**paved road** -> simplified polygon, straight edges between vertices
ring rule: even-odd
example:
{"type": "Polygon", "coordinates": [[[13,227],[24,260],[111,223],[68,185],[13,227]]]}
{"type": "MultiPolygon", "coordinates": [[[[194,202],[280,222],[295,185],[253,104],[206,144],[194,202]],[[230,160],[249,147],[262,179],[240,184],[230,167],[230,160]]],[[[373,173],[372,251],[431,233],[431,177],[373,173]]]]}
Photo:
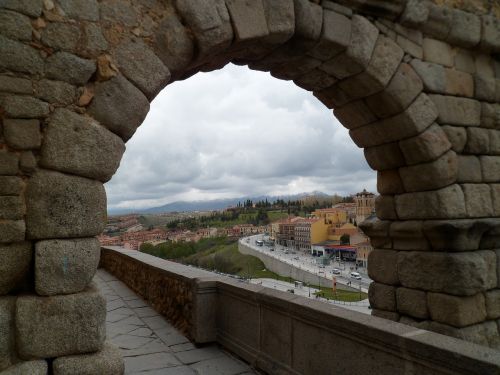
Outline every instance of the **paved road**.
{"type": "Polygon", "coordinates": [[[304,254],[303,252],[294,250],[281,245],[276,245],[273,252],[268,246],[257,246],[255,241],[263,239],[265,236],[261,234],[240,239],[241,243],[267,255],[276,258],[297,268],[308,271],[313,274],[322,276],[331,280],[336,277],[338,283],[348,286],[350,282],[350,286],[357,289],[361,287],[362,292],[367,292],[369,286],[372,281],[366,274],[365,269],[351,270],[360,273],[362,280],[357,280],[350,277],[351,267],[354,267],[353,263],[345,262],[332,262],[331,265],[320,267],[316,261],[318,259],[309,254],[304,254]],[[335,268],[340,269],[341,275],[335,275],[331,272],[335,268]]]}
{"type": "Polygon", "coordinates": [[[107,314],[106,318],[107,340],[119,347],[124,358],[125,364],[125,374],[160,375],[254,375],[259,374],[247,364],[227,353],[216,344],[199,347],[194,345],[168,322],[123,283],[104,270],[99,268],[94,280],[107,300],[107,314]]]}

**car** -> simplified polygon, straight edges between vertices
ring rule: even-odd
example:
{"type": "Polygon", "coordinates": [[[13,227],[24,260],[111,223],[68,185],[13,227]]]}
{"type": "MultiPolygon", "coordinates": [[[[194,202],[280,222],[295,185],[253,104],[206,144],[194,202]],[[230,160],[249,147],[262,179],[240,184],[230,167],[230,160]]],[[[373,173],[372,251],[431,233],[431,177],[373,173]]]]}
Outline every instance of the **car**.
{"type": "Polygon", "coordinates": [[[321,264],[317,267],[321,268],[325,268],[325,265],[321,264]]]}
{"type": "Polygon", "coordinates": [[[297,256],[292,259],[296,260],[299,260],[299,257],[297,256]]]}
{"type": "Polygon", "coordinates": [[[341,270],[337,268],[333,268],[331,271],[332,274],[336,274],[337,275],[341,274],[341,270]]]}
{"type": "Polygon", "coordinates": [[[358,280],[362,280],[362,279],[361,275],[357,272],[351,272],[350,275],[350,277],[355,279],[358,280]]]}
{"type": "Polygon", "coordinates": [[[289,251],[287,250],[286,249],[284,253],[286,254],[289,254],[289,251]]]}

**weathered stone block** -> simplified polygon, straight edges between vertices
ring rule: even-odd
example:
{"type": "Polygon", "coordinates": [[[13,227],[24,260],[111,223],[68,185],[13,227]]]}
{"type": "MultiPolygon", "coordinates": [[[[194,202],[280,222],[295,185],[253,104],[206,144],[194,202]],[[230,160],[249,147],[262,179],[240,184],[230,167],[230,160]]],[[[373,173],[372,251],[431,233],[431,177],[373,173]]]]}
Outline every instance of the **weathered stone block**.
{"type": "Polygon", "coordinates": [[[31,81],[27,79],[8,76],[4,75],[0,75],[0,92],[5,92],[17,94],[29,94],[29,95],[33,94],[33,89],[31,81]]]}
{"type": "Polygon", "coordinates": [[[402,48],[405,53],[409,55],[404,58],[404,59],[408,60],[411,56],[418,59],[423,59],[423,48],[418,44],[413,41],[398,34],[396,37],[396,41],[398,45],[402,48]]]}
{"type": "Polygon", "coordinates": [[[269,32],[269,35],[263,39],[264,42],[270,44],[281,44],[287,41],[293,36],[295,29],[294,0],[277,0],[275,1],[263,1],[265,15],[269,32]]]}
{"type": "Polygon", "coordinates": [[[402,15],[401,16],[401,23],[405,26],[412,27],[416,27],[421,25],[426,22],[429,16],[429,3],[424,1],[418,0],[407,0],[406,6],[402,15]]]}
{"type": "Polygon", "coordinates": [[[316,68],[295,79],[294,82],[297,86],[309,91],[320,90],[331,86],[338,80],[325,72],[321,70],[316,68]]]}
{"type": "Polygon", "coordinates": [[[41,165],[48,168],[99,180],[104,182],[110,179],[118,167],[125,148],[123,141],[117,136],[90,119],[65,109],[58,109],[49,120],[41,153],[41,165]]]}
{"type": "Polygon", "coordinates": [[[4,98],[0,103],[4,109],[7,116],[13,118],[34,118],[47,116],[49,113],[49,107],[48,103],[43,102],[35,98],[28,96],[18,96],[12,95],[4,98]]]}
{"type": "Polygon", "coordinates": [[[91,115],[110,130],[126,141],[134,134],[138,126],[141,124],[149,110],[149,103],[146,97],[134,86],[122,76],[117,76],[110,80],[96,84],[95,95],[88,111],[91,115]]]}
{"type": "Polygon", "coordinates": [[[87,54],[91,55],[95,55],[108,49],[108,43],[103,34],[100,27],[96,24],[92,23],[87,23],[89,24],[84,25],[83,40],[83,48],[87,54]]]}
{"type": "Polygon", "coordinates": [[[487,78],[495,78],[495,74],[492,57],[488,54],[476,54],[475,57],[475,64],[476,74],[487,78]]]}
{"type": "Polygon", "coordinates": [[[370,284],[368,293],[370,304],[373,308],[378,309],[389,311],[396,311],[396,287],[374,282],[370,284]]]}
{"type": "Polygon", "coordinates": [[[379,146],[371,147],[364,149],[364,154],[368,164],[371,168],[378,171],[387,170],[398,168],[405,165],[405,161],[402,153],[397,142],[385,144],[379,146]]]}
{"type": "Polygon", "coordinates": [[[48,375],[48,363],[44,360],[35,360],[31,361],[21,362],[16,364],[10,367],[3,372],[2,371],[2,375],[23,375],[27,374],[34,375],[48,375]]]}
{"type": "Polygon", "coordinates": [[[370,278],[375,281],[383,284],[392,285],[398,285],[399,283],[397,266],[398,260],[398,251],[374,249],[368,256],[368,273],[370,278]]]}
{"type": "Polygon", "coordinates": [[[7,151],[1,150],[0,151],[0,175],[13,175],[17,174],[19,167],[19,160],[16,154],[7,151]]]}
{"type": "Polygon", "coordinates": [[[31,151],[23,151],[20,156],[19,159],[19,167],[22,172],[28,175],[31,175],[35,170],[37,166],[37,161],[35,157],[31,151]]]}
{"type": "Polygon", "coordinates": [[[411,67],[409,64],[402,63],[385,89],[379,93],[367,98],[366,103],[373,112],[376,115],[380,118],[384,118],[396,115],[405,110],[415,99],[423,89],[423,84],[420,78],[411,67]]]}
{"type": "Polygon", "coordinates": [[[474,75],[474,97],[479,100],[491,102],[495,102],[496,96],[496,80],[493,78],[478,75],[474,75]]]}
{"type": "Polygon", "coordinates": [[[45,72],[47,77],[56,80],[64,81],[76,85],[84,85],[90,78],[96,69],[96,63],[91,60],[84,59],[66,52],[58,52],[47,58],[45,66],[45,72]],[[71,69],[67,68],[71,65],[71,69]]]}
{"type": "Polygon", "coordinates": [[[443,93],[446,89],[446,79],[445,68],[442,66],[437,64],[426,62],[421,61],[417,59],[413,59],[410,63],[412,67],[416,72],[421,79],[425,88],[427,92],[443,93]]]}
{"type": "Polygon", "coordinates": [[[361,72],[366,69],[370,61],[379,33],[378,29],[367,19],[359,15],[352,16],[350,40],[346,50],[337,56],[330,60],[325,62],[320,68],[338,78],[343,79],[361,72]]]}
{"type": "Polygon", "coordinates": [[[446,84],[445,89],[442,93],[451,95],[467,97],[474,97],[474,80],[473,76],[468,73],[462,72],[457,70],[449,69],[445,69],[445,80],[446,84]]]}
{"type": "Polygon", "coordinates": [[[107,0],[109,1],[99,3],[99,8],[100,12],[101,20],[106,21],[112,23],[120,23],[127,27],[132,27],[136,25],[138,21],[137,13],[129,2],[122,0],[107,0]]]}
{"type": "Polygon", "coordinates": [[[81,33],[79,28],[76,24],[57,22],[51,22],[43,29],[42,38],[42,42],[46,45],[57,50],[65,50],[70,52],[74,52],[77,50],[78,42],[81,33]]]}
{"type": "Polygon", "coordinates": [[[100,252],[100,246],[97,238],[90,238],[86,239],[56,240],[38,241],[35,246],[34,268],[35,274],[35,290],[40,295],[49,295],[77,293],[85,289],[92,280],[95,274],[99,262],[100,252]]]}
{"type": "Polygon", "coordinates": [[[39,170],[29,181],[26,196],[27,211],[26,221],[28,236],[33,239],[77,237],[87,237],[97,235],[103,230],[106,218],[106,201],[105,190],[100,182],[80,177],[72,176],[56,172],[39,170]]]}
{"type": "Polygon", "coordinates": [[[147,45],[141,39],[135,39],[123,42],[116,49],[117,64],[123,74],[143,92],[150,101],[166,86],[170,79],[170,73],[168,69],[147,45]]]}
{"type": "Polygon", "coordinates": [[[434,161],[400,168],[399,172],[406,192],[414,192],[438,189],[445,187],[454,183],[457,181],[458,171],[458,161],[456,153],[453,151],[449,151],[434,161]]]}
{"type": "Polygon", "coordinates": [[[429,6],[429,14],[426,22],[422,25],[423,31],[427,34],[434,36],[438,39],[442,40],[446,40],[450,30],[453,22],[453,18],[451,13],[448,7],[444,6],[438,6],[434,4],[430,3],[429,6]]]}
{"type": "Polygon", "coordinates": [[[435,191],[408,193],[395,196],[396,205],[396,209],[398,216],[401,220],[424,219],[440,219],[463,218],[466,216],[465,201],[463,193],[460,187],[456,184],[435,191]]]}
{"type": "Polygon", "coordinates": [[[23,202],[21,198],[17,196],[0,196],[0,220],[17,220],[22,218],[24,213],[24,206],[23,202]]]}
{"type": "Polygon", "coordinates": [[[76,355],[56,358],[53,363],[53,367],[54,375],[71,375],[77,373],[81,375],[106,374],[109,375],[121,375],[124,371],[124,363],[120,351],[114,346],[108,343],[106,343],[101,351],[94,354],[90,354],[76,355]]]}
{"type": "Polygon", "coordinates": [[[390,221],[382,221],[375,217],[371,217],[360,223],[359,222],[359,227],[365,234],[369,236],[371,240],[372,246],[386,248],[391,246],[391,240],[389,234],[390,221]]]}
{"type": "Polygon", "coordinates": [[[41,80],[39,83],[37,96],[45,101],[50,102],[48,103],[67,105],[74,103],[76,99],[76,87],[65,82],[49,80],[41,80]]]}
{"type": "Polygon", "coordinates": [[[461,187],[464,193],[465,198],[465,202],[467,213],[467,217],[489,217],[493,215],[493,211],[490,187],[486,184],[462,184],[461,187]]]}
{"type": "Polygon", "coordinates": [[[457,182],[469,182],[478,183],[482,182],[481,165],[478,157],[474,156],[464,155],[458,155],[458,173],[457,182]]]}
{"type": "Polygon", "coordinates": [[[481,21],[480,17],[470,12],[465,12],[458,9],[451,9],[452,17],[452,22],[453,28],[452,26],[446,40],[453,45],[468,48],[478,45],[481,39],[481,21]]]}
{"type": "Polygon", "coordinates": [[[460,154],[463,150],[467,141],[467,133],[465,127],[443,125],[445,126],[441,126],[442,129],[446,134],[452,146],[452,150],[460,154]]]}
{"type": "Polygon", "coordinates": [[[397,220],[397,216],[394,201],[394,197],[389,195],[381,195],[376,198],[375,203],[376,212],[378,217],[383,220],[397,220]]]}
{"type": "Polygon", "coordinates": [[[428,306],[431,318],[435,321],[451,325],[457,327],[463,327],[477,323],[483,322],[486,318],[486,308],[484,296],[482,293],[467,297],[460,297],[437,293],[428,293],[427,296],[428,306]]]}
{"type": "Polygon", "coordinates": [[[353,129],[376,121],[377,118],[368,107],[363,100],[359,100],[347,104],[341,107],[334,108],[334,114],[337,119],[341,122],[343,126],[349,129],[353,129]]]}
{"type": "Polygon", "coordinates": [[[482,171],[483,179],[484,182],[500,182],[500,156],[480,156],[481,167],[482,171]]]}
{"type": "Polygon", "coordinates": [[[445,335],[453,337],[487,347],[498,342],[498,331],[495,322],[491,321],[473,325],[463,328],[457,328],[441,323],[431,321],[428,326],[428,330],[436,332],[445,335]]]}
{"type": "Polygon", "coordinates": [[[496,104],[491,104],[483,102],[481,106],[481,127],[486,128],[495,129],[500,128],[500,105],[496,104]]]}
{"type": "Polygon", "coordinates": [[[431,125],[437,117],[437,111],[432,101],[425,94],[421,94],[404,112],[398,115],[372,123],[368,125],[351,130],[349,134],[358,147],[370,147],[411,137],[419,134],[431,125]]]}
{"type": "Polygon", "coordinates": [[[99,9],[98,4],[96,0],[59,0],[59,4],[61,8],[68,17],[80,20],[93,21],[99,21],[99,9]]]}
{"type": "Polygon", "coordinates": [[[453,67],[454,63],[452,50],[450,45],[444,42],[435,39],[427,38],[423,38],[423,55],[424,60],[428,62],[435,63],[448,67],[453,67]]]}
{"type": "Polygon", "coordinates": [[[39,148],[41,144],[41,136],[39,120],[6,119],[3,122],[4,136],[10,147],[23,150],[39,148]]]}
{"type": "Polygon", "coordinates": [[[24,220],[10,221],[6,221],[2,220],[4,221],[0,221],[0,243],[6,243],[19,242],[25,240],[25,224],[24,220]]]}
{"type": "Polygon", "coordinates": [[[476,100],[456,97],[452,96],[434,95],[429,95],[430,99],[434,102],[439,113],[438,120],[439,124],[469,126],[478,126],[481,122],[481,103],[476,100]]]}
{"type": "Polygon", "coordinates": [[[18,177],[12,176],[0,176],[0,194],[1,196],[10,195],[19,195],[21,194],[22,184],[22,179],[18,177]]]}
{"type": "Polygon", "coordinates": [[[15,288],[18,284],[28,273],[31,265],[32,253],[31,243],[27,242],[16,243],[0,245],[0,271],[2,275],[0,282],[0,296],[8,293],[15,288]]]}
{"type": "Polygon", "coordinates": [[[463,219],[461,220],[456,220],[440,221],[428,220],[424,222],[423,230],[431,245],[433,250],[438,251],[469,251],[478,249],[481,240],[485,232],[492,228],[486,221],[480,220],[469,220],[463,219]]]}
{"type": "Polygon", "coordinates": [[[0,10],[0,33],[10,38],[20,40],[31,41],[32,32],[32,28],[31,23],[29,18],[21,14],[14,12],[6,10],[0,10]]]}
{"type": "Polygon", "coordinates": [[[284,80],[297,79],[307,73],[315,69],[319,66],[321,62],[313,57],[305,56],[280,65],[276,67],[272,68],[270,73],[273,77],[284,80]]]}
{"type": "Polygon", "coordinates": [[[471,296],[483,291],[494,288],[497,284],[496,265],[496,256],[494,251],[480,251],[454,253],[434,252],[410,252],[404,251],[398,253],[397,268],[399,281],[404,286],[409,288],[441,293],[445,293],[460,296],[471,296]]]}
{"type": "Polygon", "coordinates": [[[496,289],[488,291],[487,291],[484,296],[485,296],[485,300],[487,316],[487,319],[496,319],[500,318],[500,289],[496,289]]]}
{"type": "Polygon", "coordinates": [[[393,238],[393,248],[399,250],[428,250],[430,247],[427,240],[424,235],[422,229],[423,225],[423,221],[408,221],[393,221],[390,228],[390,237],[393,238]]]}
{"type": "Polygon", "coordinates": [[[16,11],[27,15],[33,17],[39,17],[42,13],[42,0],[1,0],[0,7],[16,11]]]}
{"type": "Polygon", "coordinates": [[[403,57],[404,52],[396,43],[389,39],[379,35],[369,64],[365,71],[357,75],[342,81],[337,85],[352,99],[356,99],[363,98],[376,93],[382,90],[386,87],[396,71],[403,57]]]}
{"type": "Polygon", "coordinates": [[[493,208],[494,216],[500,216],[500,184],[490,184],[491,191],[492,195],[493,208]]]}
{"type": "Polygon", "coordinates": [[[17,344],[19,355],[23,358],[47,358],[99,351],[103,347],[105,336],[106,301],[95,288],[90,288],[83,292],[69,295],[45,297],[33,296],[22,296],[17,299],[16,308],[16,320],[17,344]]]}
{"type": "Polygon", "coordinates": [[[500,155],[500,131],[496,130],[490,129],[488,133],[490,138],[489,143],[489,154],[492,155],[500,155]]]}
{"type": "Polygon", "coordinates": [[[264,8],[262,0],[252,1],[254,2],[231,0],[226,0],[226,5],[230,15],[237,42],[244,42],[261,38],[266,36],[270,33],[267,24],[264,8]]]}
{"type": "Polygon", "coordinates": [[[14,319],[16,298],[12,296],[0,297],[0,371],[4,370],[12,364],[12,360],[15,352],[15,324],[14,319]]]}
{"type": "Polygon", "coordinates": [[[194,43],[188,30],[183,26],[178,17],[174,14],[170,14],[165,17],[159,25],[157,34],[155,32],[155,51],[158,56],[171,72],[174,75],[188,66],[194,57],[194,43]]]}
{"type": "Polygon", "coordinates": [[[200,2],[195,0],[177,0],[176,5],[177,9],[186,23],[190,28],[196,39],[198,50],[198,58],[203,58],[210,54],[214,54],[223,50],[229,47],[233,39],[233,31],[229,14],[225,4],[223,0],[213,0],[200,2]]]}
{"type": "Polygon", "coordinates": [[[349,44],[351,36],[351,20],[343,15],[327,9],[323,9],[323,25],[319,39],[315,47],[311,50],[308,53],[315,58],[322,61],[326,61],[331,59],[346,49],[349,44]]]}
{"type": "MultiPolygon", "coordinates": [[[[43,60],[37,50],[31,47],[16,41],[12,40],[0,35],[0,68],[4,69],[33,74],[40,74],[43,70],[43,60]]],[[[16,0],[10,0],[13,2],[16,0]]]]}
{"type": "Polygon", "coordinates": [[[404,189],[399,173],[397,169],[390,169],[392,170],[377,171],[377,191],[381,194],[399,194],[404,193],[404,189]]]}
{"type": "Polygon", "coordinates": [[[433,124],[422,133],[414,137],[404,140],[399,143],[400,148],[405,158],[407,164],[410,165],[435,160],[449,150],[452,146],[448,139],[443,129],[438,124],[433,124]]]}
{"type": "Polygon", "coordinates": [[[497,52],[500,50],[500,24],[498,20],[495,16],[491,15],[481,15],[482,25],[482,34],[481,39],[480,46],[484,49],[497,52]]]}
{"type": "Polygon", "coordinates": [[[454,60],[454,65],[456,69],[472,74],[474,74],[476,70],[475,67],[474,58],[471,52],[467,51],[468,50],[459,49],[455,55],[454,60]]]}
{"type": "Polygon", "coordinates": [[[397,288],[396,293],[397,306],[397,310],[399,313],[404,314],[420,319],[427,319],[429,316],[427,305],[427,297],[425,292],[418,290],[414,289],[402,288],[397,288]]]}

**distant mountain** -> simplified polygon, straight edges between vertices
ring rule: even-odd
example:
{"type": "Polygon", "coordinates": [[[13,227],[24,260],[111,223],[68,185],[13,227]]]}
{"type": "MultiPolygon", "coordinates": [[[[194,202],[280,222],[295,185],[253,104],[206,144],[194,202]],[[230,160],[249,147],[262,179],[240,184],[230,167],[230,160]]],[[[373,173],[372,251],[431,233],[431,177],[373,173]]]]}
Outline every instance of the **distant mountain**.
{"type": "Polygon", "coordinates": [[[144,214],[152,214],[172,212],[201,211],[221,210],[231,206],[236,206],[240,202],[242,203],[249,199],[255,202],[267,200],[272,202],[278,199],[289,200],[297,200],[312,196],[325,198],[331,196],[322,192],[315,191],[311,192],[303,193],[292,195],[269,196],[269,195],[250,197],[245,197],[222,199],[203,201],[179,201],[156,207],[149,208],[127,209],[109,209],[108,213],[112,215],[119,215],[131,213],[144,214]]]}

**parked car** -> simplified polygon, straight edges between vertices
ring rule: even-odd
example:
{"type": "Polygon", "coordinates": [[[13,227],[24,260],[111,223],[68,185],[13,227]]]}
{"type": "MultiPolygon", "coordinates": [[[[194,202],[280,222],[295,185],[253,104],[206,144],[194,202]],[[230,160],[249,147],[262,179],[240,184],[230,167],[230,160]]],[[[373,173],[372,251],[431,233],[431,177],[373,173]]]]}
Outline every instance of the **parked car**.
{"type": "Polygon", "coordinates": [[[335,268],[331,270],[331,273],[334,274],[338,275],[341,274],[341,270],[337,268],[335,268]]]}
{"type": "Polygon", "coordinates": [[[362,280],[362,279],[361,275],[357,272],[351,272],[350,275],[350,277],[355,279],[358,280],[362,280]]]}

